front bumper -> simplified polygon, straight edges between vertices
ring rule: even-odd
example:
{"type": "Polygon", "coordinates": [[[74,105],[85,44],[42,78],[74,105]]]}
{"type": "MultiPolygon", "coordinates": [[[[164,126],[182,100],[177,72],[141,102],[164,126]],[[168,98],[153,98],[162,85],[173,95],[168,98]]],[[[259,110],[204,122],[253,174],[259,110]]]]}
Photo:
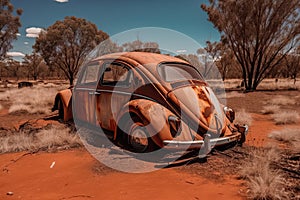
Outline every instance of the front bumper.
{"type": "Polygon", "coordinates": [[[217,146],[220,146],[232,143],[233,142],[237,142],[241,144],[245,142],[245,139],[248,132],[248,127],[249,126],[245,125],[243,126],[239,126],[238,131],[234,132],[232,135],[224,137],[210,139],[210,135],[206,133],[204,140],[188,141],[183,141],[167,140],[163,140],[164,148],[167,149],[187,150],[194,149],[198,149],[203,148],[208,149],[208,150],[217,146]]]}

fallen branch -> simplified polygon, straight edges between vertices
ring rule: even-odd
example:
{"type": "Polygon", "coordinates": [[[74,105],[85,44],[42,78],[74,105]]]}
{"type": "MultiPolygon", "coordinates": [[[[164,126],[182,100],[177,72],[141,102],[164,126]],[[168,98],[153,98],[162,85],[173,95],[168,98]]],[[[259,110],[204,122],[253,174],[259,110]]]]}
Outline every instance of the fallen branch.
{"type": "Polygon", "coordinates": [[[42,148],[38,148],[40,149],[36,149],[36,150],[25,153],[18,157],[18,158],[11,160],[11,162],[7,164],[3,167],[2,171],[6,171],[6,172],[10,171],[8,169],[9,166],[15,163],[24,157],[28,155],[31,155],[36,153],[40,151],[42,148]]]}

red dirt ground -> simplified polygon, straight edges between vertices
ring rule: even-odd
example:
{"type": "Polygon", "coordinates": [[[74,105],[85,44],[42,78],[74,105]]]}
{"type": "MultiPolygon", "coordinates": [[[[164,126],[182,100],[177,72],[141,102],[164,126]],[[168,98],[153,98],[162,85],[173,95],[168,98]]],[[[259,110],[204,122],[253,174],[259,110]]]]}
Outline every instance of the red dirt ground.
{"type": "Polygon", "coordinates": [[[226,181],[221,183],[217,183],[204,178],[170,168],[166,169],[162,169],[154,172],[142,174],[130,174],[117,172],[107,169],[96,161],[84,148],[54,153],[41,153],[25,156],[13,164],[11,160],[20,157],[23,153],[5,154],[0,157],[1,168],[6,170],[1,170],[0,195],[0,199],[101,199],[193,199],[243,199],[239,193],[241,181],[228,177],[226,181]],[[8,196],[6,192],[13,192],[13,196],[8,196]],[[55,163],[54,168],[49,168],[54,161],[55,163]],[[12,163],[7,167],[3,166],[12,163]]]}
{"type": "MultiPolygon", "coordinates": [[[[215,168],[221,168],[212,173],[201,163],[196,163],[184,169],[184,166],[161,169],[150,173],[138,174],[121,173],[108,168],[97,161],[83,148],[77,149],[67,150],[54,153],[39,152],[34,154],[26,154],[26,152],[14,153],[9,153],[0,155],[0,199],[23,199],[27,200],[42,199],[110,199],[170,199],[174,200],[179,199],[226,199],[230,200],[239,199],[246,199],[246,190],[242,180],[238,180],[235,171],[229,174],[222,171],[227,166],[223,158],[213,154],[206,163],[213,164],[215,168]],[[196,170],[201,169],[202,165],[204,170],[200,173],[196,173],[196,170]],[[12,192],[12,195],[7,195],[8,192],[12,192]],[[55,162],[53,168],[49,167],[55,162]]],[[[281,126],[277,126],[271,121],[269,116],[262,115],[257,112],[250,110],[253,118],[246,144],[252,146],[265,146],[271,141],[267,136],[271,131],[284,128],[281,126]]],[[[13,128],[18,129],[19,125],[28,120],[32,120],[37,119],[37,116],[27,116],[22,114],[13,116],[2,110],[0,113],[0,126],[9,129],[13,128]]],[[[41,120],[36,122],[38,126],[50,122],[41,120]]],[[[49,121],[52,123],[58,123],[55,121],[49,121]]],[[[232,101],[228,104],[235,104],[232,101]]],[[[250,102],[243,102],[247,105],[250,102]]],[[[290,127],[299,126],[299,124],[290,127]]]]}
{"type": "MultiPolygon", "coordinates": [[[[1,177],[0,186],[0,199],[142,199],[238,199],[245,199],[245,188],[242,180],[238,180],[235,175],[228,175],[220,181],[216,178],[210,175],[201,176],[189,171],[174,167],[143,174],[132,174],[117,172],[104,166],[92,157],[84,148],[80,148],[56,153],[42,153],[44,152],[22,156],[25,152],[4,154],[0,156],[1,177]],[[7,195],[7,192],[13,192],[12,196],[7,195]],[[54,161],[55,164],[53,168],[49,168],[54,161]],[[12,161],[21,157],[18,161],[14,162],[12,161]]],[[[268,141],[266,133],[280,128],[270,121],[265,115],[253,114],[253,124],[251,127],[247,141],[248,145],[265,145],[268,141]]],[[[213,160],[207,162],[216,162],[217,158],[212,156],[213,160]]],[[[216,175],[220,176],[222,172],[215,171],[216,175]]],[[[221,158],[219,162],[224,162],[221,158]]]]}

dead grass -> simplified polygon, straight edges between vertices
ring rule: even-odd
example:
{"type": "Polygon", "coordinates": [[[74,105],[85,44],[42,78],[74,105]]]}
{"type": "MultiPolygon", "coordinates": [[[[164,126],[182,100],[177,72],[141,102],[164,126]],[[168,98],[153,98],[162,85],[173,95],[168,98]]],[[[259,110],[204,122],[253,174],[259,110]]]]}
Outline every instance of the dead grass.
{"type": "Polygon", "coordinates": [[[272,117],[275,122],[276,126],[277,125],[294,124],[299,122],[300,116],[298,112],[294,111],[280,111],[280,112],[273,114],[272,117]]]}
{"type": "Polygon", "coordinates": [[[266,105],[268,106],[264,106],[261,112],[263,113],[261,114],[267,114],[265,115],[270,114],[274,114],[279,112],[280,106],[276,105],[266,105]]]}
{"type": "Polygon", "coordinates": [[[50,83],[46,85],[45,84],[37,85],[31,88],[27,88],[17,89],[18,88],[9,89],[4,92],[0,93],[0,100],[4,101],[8,101],[12,103],[9,109],[9,113],[14,113],[19,111],[24,112],[31,113],[48,114],[51,112],[51,108],[53,104],[54,98],[57,92],[58,91],[64,88],[66,88],[65,85],[58,85],[50,84],[50,83]]]}
{"type": "Polygon", "coordinates": [[[3,107],[0,103],[0,110],[4,109],[3,108],[3,107]]]}
{"type": "Polygon", "coordinates": [[[296,105],[296,100],[292,98],[285,96],[279,95],[277,96],[276,96],[268,102],[268,104],[275,105],[296,105]]]}
{"type": "Polygon", "coordinates": [[[240,79],[227,79],[224,81],[224,85],[226,89],[231,89],[240,87],[242,80],[240,79]]]}
{"type": "Polygon", "coordinates": [[[295,128],[294,129],[290,128],[283,128],[283,129],[278,131],[274,131],[269,134],[269,138],[272,138],[279,141],[292,145],[293,149],[297,151],[300,151],[300,130],[295,128]]]}
{"type": "Polygon", "coordinates": [[[237,92],[238,91],[233,91],[231,92],[227,92],[226,94],[226,98],[244,98],[245,97],[245,93],[237,92]]]}
{"type": "Polygon", "coordinates": [[[283,175],[279,171],[272,168],[272,163],[278,161],[280,157],[278,150],[273,147],[269,148],[259,149],[253,148],[249,153],[249,158],[245,160],[245,161],[241,166],[239,171],[242,178],[246,179],[248,188],[249,188],[248,194],[251,199],[267,200],[272,199],[277,199],[279,200],[284,199],[288,199],[287,193],[285,192],[283,175]]]}
{"type": "Polygon", "coordinates": [[[241,110],[236,112],[235,119],[234,123],[241,124],[239,125],[243,125],[245,124],[249,126],[251,125],[253,120],[251,114],[246,112],[245,109],[243,109],[241,110]]]}
{"type": "MultiPolygon", "coordinates": [[[[297,81],[295,85],[293,79],[283,79],[285,78],[280,79],[276,82],[274,78],[271,79],[264,79],[258,87],[258,89],[269,90],[278,90],[295,89],[299,89],[300,87],[300,83],[299,78],[297,81]]],[[[226,89],[235,89],[240,88],[240,87],[242,80],[243,79],[227,79],[224,81],[224,85],[226,89]]]]}
{"type": "Polygon", "coordinates": [[[14,152],[25,151],[33,151],[41,149],[46,150],[54,149],[59,147],[64,148],[68,148],[75,147],[81,145],[81,142],[78,136],[70,131],[71,130],[63,125],[53,125],[47,128],[41,129],[35,133],[29,133],[22,131],[5,135],[7,136],[0,137],[0,142],[1,144],[0,149],[0,153],[14,152]]]}
{"type": "Polygon", "coordinates": [[[299,79],[294,85],[294,80],[292,79],[284,79],[286,78],[277,79],[278,81],[276,82],[274,78],[272,79],[264,79],[261,84],[260,84],[258,88],[261,89],[273,90],[288,89],[295,89],[300,88],[300,86],[299,79]]]}

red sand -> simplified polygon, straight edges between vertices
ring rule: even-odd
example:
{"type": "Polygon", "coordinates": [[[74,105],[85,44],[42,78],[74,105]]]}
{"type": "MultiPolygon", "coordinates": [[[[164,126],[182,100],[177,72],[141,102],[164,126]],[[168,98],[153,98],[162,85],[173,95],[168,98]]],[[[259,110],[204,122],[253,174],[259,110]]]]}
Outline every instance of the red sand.
{"type": "Polygon", "coordinates": [[[55,153],[41,153],[25,156],[16,162],[8,166],[6,170],[1,170],[13,159],[20,157],[23,153],[5,154],[0,156],[1,169],[0,188],[0,199],[99,199],[166,199],[243,199],[239,193],[241,181],[228,177],[228,181],[220,183],[212,182],[202,177],[180,172],[174,169],[162,169],[154,172],[142,174],[131,174],[116,172],[108,170],[102,174],[96,173],[93,169],[98,163],[89,153],[82,149],[66,151],[55,153]],[[8,196],[6,192],[13,192],[13,196],[8,196]],[[49,167],[55,162],[53,168],[49,167]]]}

